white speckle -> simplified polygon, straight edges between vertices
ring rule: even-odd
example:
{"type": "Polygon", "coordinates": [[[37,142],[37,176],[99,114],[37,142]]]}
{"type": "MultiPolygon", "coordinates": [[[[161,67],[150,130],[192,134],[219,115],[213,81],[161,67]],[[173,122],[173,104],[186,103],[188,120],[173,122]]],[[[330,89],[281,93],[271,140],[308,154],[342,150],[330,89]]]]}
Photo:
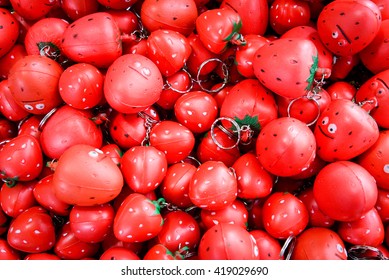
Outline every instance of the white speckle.
{"type": "Polygon", "coordinates": [[[139,228],[142,228],[143,226],[143,224],[139,224],[139,228]]]}
{"type": "Polygon", "coordinates": [[[383,169],[385,173],[389,174],[389,164],[386,164],[383,169]]]}
{"type": "Polygon", "coordinates": [[[282,204],[286,201],[284,200],[280,200],[279,203],[282,204]]]}
{"type": "Polygon", "coordinates": [[[35,235],[36,234],[40,234],[41,233],[40,230],[36,229],[37,230],[34,230],[35,235]]]}
{"type": "Polygon", "coordinates": [[[16,234],[20,234],[22,232],[20,231],[22,230],[19,229],[15,230],[15,232],[16,234]]]}
{"type": "Polygon", "coordinates": [[[25,142],[21,147],[23,149],[25,149],[27,146],[25,142]]]}

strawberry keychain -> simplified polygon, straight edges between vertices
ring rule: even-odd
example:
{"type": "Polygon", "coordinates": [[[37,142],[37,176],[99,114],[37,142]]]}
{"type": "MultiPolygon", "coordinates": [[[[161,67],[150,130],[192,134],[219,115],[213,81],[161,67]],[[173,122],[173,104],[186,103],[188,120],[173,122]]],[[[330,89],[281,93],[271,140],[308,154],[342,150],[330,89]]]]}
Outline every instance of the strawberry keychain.
{"type": "Polygon", "coordinates": [[[358,90],[356,94],[356,101],[360,103],[364,108],[370,112],[370,114],[381,128],[388,129],[389,127],[389,119],[388,115],[389,105],[389,68],[376,74],[366,81],[358,90]]]}
{"type": "Polygon", "coordinates": [[[281,38],[272,41],[265,44],[256,51],[253,62],[254,74],[263,85],[278,95],[288,98],[297,98],[306,94],[306,92],[312,89],[315,76],[329,75],[331,69],[327,69],[318,67],[318,52],[316,46],[311,40],[298,38],[281,38]]]}
{"type": "Polygon", "coordinates": [[[332,101],[324,112],[320,116],[314,129],[314,133],[317,145],[317,153],[323,160],[331,162],[342,160],[349,160],[361,154],[372,146],[377,141],[379,134],[379,129],[375,120],[370,116],[368,112],[350,100],[342,99],[337,99],[332,101]]]}
{"type": "Polygon", "coordinates": [[[363,0],[354,1],[346,0],[341,0],[339,1],[333,1],[323,8],[319,15],[317,22],[317,28],[320,38],[326,47],[336,55],[345,56],[356,54],[366,47],[375,37],[379,30],[382,21],[380,11],[378,7],[373,1],[363,0]]]}

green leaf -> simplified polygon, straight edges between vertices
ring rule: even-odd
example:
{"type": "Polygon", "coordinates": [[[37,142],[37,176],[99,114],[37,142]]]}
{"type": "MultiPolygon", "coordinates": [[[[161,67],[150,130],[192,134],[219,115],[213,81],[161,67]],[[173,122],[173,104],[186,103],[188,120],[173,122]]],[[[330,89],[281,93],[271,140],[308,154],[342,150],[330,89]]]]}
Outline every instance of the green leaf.
{"type": "MultiPolygon", "coordinates": [[[[258,116],[255,116],[245,115],[243,119],[238,119],[240,118],[236,117],[234,119],[239,125],[241,127],[244,125],[248,125],[250,128],[256,132],[259,132],[261,128],[260,125],[258,118],[258,116]]],[[[234,127],[232,127],[232,130],[237,129],[234,127]]]]}
{"type": "Polygon", "coordinates": [[[228,41],[232,40],[232,38],[236,37],[241,29],[242,27],[242,21],[238,21],[238,22],[231,21],[233,27],[231,32],[228,36],[223,39],[223,41],[228,41]]]}
{"type": "Polygon", "coordinates": [[[316,72],[318,67],[318,55],[312,57],[313,61],[313,63],[310,69],[310,74],[307,80],[306,80],[308,83],[307,88],[306,86],[305,90],[309,90],[308,91],[312,89],[315,75],[316,72]]]}

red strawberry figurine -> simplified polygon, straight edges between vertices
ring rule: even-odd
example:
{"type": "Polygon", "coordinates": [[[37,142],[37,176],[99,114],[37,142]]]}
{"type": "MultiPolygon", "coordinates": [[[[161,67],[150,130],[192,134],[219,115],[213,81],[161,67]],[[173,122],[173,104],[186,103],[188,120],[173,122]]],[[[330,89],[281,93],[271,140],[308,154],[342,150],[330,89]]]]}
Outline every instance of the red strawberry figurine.
{"type": "Polygon", "coordinates": [[[321,115],[318,120],[314,130],[317,146],[317,153],[324,161],[332,162],[342,160],[349,160],[361,154],[371,147],[377,140],[379,136],[379,129],[377,124],[373,118],[362,108],[350,100],[342,99],[338,99],[332,101],[327,108],[321,115]]]}
{"type": "Polygon", "coordinates": [[[253,62],[254,74],[263,85],[278,95],[288,98],[297,98],[305,95],[307,91],[311,90],[315,75],[320,69],[318,66],[318,52],[316,47],[312,40],[296,38],[282,38],[271,41],[265,44],[256,51],[253,62]]]}
{"type": "Polygon", "coordinates": [[[364,108],[366,108],[370,111],[370,115],[374,118],[379,126],[386,129],[389,129],[389,118],[388,114],[389,110],[389,68],[375,75],[366,81],[358,90],[355,97],[357,102],[361,102],[364,108]]]}
{"type": "Polygon", "coordinates": [[[332,2],[325,6],[318,16],[317,27],[320,38],[328,49],[336,55],[345,56],[356,54],[366,47],[374,39],[378,32],[382,21],[380,11],[378,7],[373,1],[365,0],[338,0],[332,2]]]}
{"type": "Polygon", "coordinates": [[[238,45],[245,44],[243,40],[242,36],[239,32],[242,27],[242,22],[238,13],[229,8],[221,8],[217,9],[211,9],[204,12],[196,19],[196,30],[202,42],[207,49],[216,54],[222,53],[228,48],[228,44],[230,43],[238,45]]]}

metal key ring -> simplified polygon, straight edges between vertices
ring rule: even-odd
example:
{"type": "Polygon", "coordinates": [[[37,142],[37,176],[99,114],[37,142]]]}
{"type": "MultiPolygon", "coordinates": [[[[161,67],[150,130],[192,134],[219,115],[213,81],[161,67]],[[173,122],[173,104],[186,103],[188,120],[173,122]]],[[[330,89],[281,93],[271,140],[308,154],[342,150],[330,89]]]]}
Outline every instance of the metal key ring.
{"type": "Polygon", "coordinates": [[[320,116],[320,105],[318,101],[319,98],[316,98],[315,95],[303,95],[305,96],[298,97],[292,100],[288,105],[287,109],[287,113],[288,117],[291,117],[291,110],[292,106],[295,102],[304,98],[314,102],[317,107],[318,111],[318,112],[314,120],[309,123],[307,123],[307,126],[310,126],[316,123],[320,116]]]}
{"type": "Polygon", "coordinates": [[[229,72],[228,67],[225,62],[218,58],[211,58],[202,62],[200,66],[199,67],[196,78],[196,81],[202,90],[209,93],[216,93],[218,92],[226,86],[229,80],[229,72]],[[204,68],[204,66],[211,62],[215,62],[214,61],[221,63],[222,67],[222,71],[224,76],[223,79],[223,81],[219,87],[215,89],[208,89],[203,86],[200,78],[202,69],[204,68]]]}
{"type": "Polygon", "coordinates": [[[238,146],[240,141],[240,127],[238,123],[233,119],[228,117],[218,117],[213,123],[210,130],[211,137],[214,143],[220,148],[225,150],[232,149],[238,146]],[[235,136],[237,140],[232,146],[224,146],[216,139],[215,130],[216,125],[222,132],[226,134],[231,138],[235,138],[235,136]],[[224,120],[229,121],[236,129],[236,131],[237,135],[230,131],[220,124],[218,124],[219,122],[224,120]]]}

